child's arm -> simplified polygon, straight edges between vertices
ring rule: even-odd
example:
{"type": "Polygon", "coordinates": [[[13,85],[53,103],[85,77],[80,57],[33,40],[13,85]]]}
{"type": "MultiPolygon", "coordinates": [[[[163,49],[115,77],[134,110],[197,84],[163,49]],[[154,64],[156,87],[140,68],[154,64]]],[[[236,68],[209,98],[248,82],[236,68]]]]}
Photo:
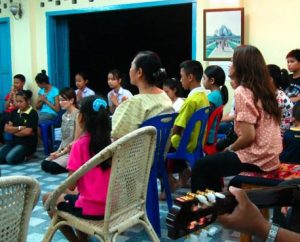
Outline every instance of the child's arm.
{"type": "Polygon", "coordinates": [[[290,100],[294,103],[298,102],[299,100],[300,102],[300,95],[299,95],[295,97],[290,97],[290,100]]]}

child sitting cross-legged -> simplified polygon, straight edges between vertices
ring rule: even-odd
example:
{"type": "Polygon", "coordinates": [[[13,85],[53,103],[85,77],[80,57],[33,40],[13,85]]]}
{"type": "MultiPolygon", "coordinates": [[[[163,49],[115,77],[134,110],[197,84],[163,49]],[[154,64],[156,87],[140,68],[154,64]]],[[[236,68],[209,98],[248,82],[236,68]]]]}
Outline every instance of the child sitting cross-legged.
{"type": "MultiPolygon", "coordinates": [[[[111,127],[107,105],[106,101],[96,96],[90,96],[83,99],[81,105],[78,120],[79,124],[83,130],[83,134],[73,143],[68,161],[67,168],[69,171],[69,175],[71,175],[83,165],[92,157],[111,143],[110,135],[111,127]]],[[[110,174],[111,160],[107,160],[92,169],[81,177],[69,190],[74,191],[77,186],[78,194],[73,192],[62,194],[57,203],[57,209],[70,213],[78,217],[89,219],[100,220],[104,218],[105,206],[110,174]]],[[[87,241],[87,235],[79,231],[75,234],[74,230],[68,226],[64,226],[60,229],[69,241],[78,242],[87,241]]],[[[43,198],[44,203],[49,195],[47,193],[43,198]]]]}

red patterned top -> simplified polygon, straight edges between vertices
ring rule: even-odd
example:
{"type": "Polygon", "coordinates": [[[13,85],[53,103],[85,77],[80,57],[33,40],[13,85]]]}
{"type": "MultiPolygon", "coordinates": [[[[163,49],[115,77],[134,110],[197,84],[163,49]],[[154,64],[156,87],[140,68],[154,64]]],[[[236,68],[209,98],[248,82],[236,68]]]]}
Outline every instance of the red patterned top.
{"type": "Polygon", "coordinates": [[[240,127],[240,122],[244,122],[255,125],[255,139],[253,143],[249,146],[243,149],[236,151],[236,153],[241,161],[241,162],[253,164],[259,167],[264,171],[269,171],[277,169],[279,165],[279,155],[282,150],[282,142],[279,125],[273,118],[262,109],[262,106],[260,101],[255,105],[253,98],[253,94],[251,90],[240,85],[235,91],[235,125],[234,129],[238,136],[242,135],[241,134],[240,127]]]}

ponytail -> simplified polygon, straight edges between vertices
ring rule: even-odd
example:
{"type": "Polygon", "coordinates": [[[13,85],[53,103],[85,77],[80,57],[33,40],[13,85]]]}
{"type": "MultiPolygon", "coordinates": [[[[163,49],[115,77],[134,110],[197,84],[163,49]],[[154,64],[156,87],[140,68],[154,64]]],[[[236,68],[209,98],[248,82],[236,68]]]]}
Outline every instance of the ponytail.
{"type": "Polygon", "coordinates": [[[226,86],[224,84],[221,88],[221,92],[223,103],[224,106],[228,101],[228,95],[229,97],[228,92],[228,90],[226,86]]]}

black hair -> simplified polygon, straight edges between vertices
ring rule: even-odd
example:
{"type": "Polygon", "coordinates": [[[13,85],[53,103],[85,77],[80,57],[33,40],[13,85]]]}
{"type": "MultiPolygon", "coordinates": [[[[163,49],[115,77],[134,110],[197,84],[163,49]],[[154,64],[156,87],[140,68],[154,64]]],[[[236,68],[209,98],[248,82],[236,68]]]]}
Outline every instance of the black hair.
{"type": "MultiPolygon", "coordinates": [[[[96,95],[92,95],[87,97],[82,100],[80,110],[84,123],[84,130],[90,134],[91,138],[89,146],[89,151],[91,157],[96,154],[111,143],[110,131],[111,133],[111,123],[107,107],[100,106],[98,111],[94,109],[94,102],[96,99],[100,99],[104,101],[104,99],[96,95]]],[[[100,166],[102,170],[108,169],[111,165],[111,160],[106,161],[101,163],[100,166]]]]}
{"type": "Polygon", "coordinates": [[[78,74],[77,72],[75,76],[78,75],[82,77],[82,79],[86,81],[87,79],[88,81],[88,76],[83,72],[78,72],[78,74]]]}
{"type": "Polygon", "coordinates": [[[149,51],[142,51],[138,53],[134,59],[134,64],[136,68],[137,69],[141,68],[145,77],[145,80],[151,85],[158,85],[164,80],[167,78],[167,74],[164,68],[162,68],[162,64],[159,56],[155,52],[149,51]]]}
{"type": "Polygon", "coordinates": [[[67,100],[69,100],[73,99],[73,103],[76,108],[77,106],[76,93],[73,88],[67,87],[60,89],[59,94],[61,97],[67,100]]]}
{"type": "Polygon", "coordinates": [[[270,76],[272,77],[274,81],[274,85],[275,85],[277,89],[281,89],[280,88],[284,90],[285,89],[289,86],[289,78],[288,71],[285,69],[280,69],[277,65],[273,64],[268,64],[270,65],[267,65],[270,76]]]}
{"type": "Polygon", "coordinates": [[[300,104],[298,103],[294,105],[292,112],[293,117],[296,121],[300,122],[300,104]]]}
{"type": "Polygon", "coordinates": [[[32,96],[32,92],[29,90],[22,90],[16,93],[18,94],[15,95],[19,96],[21,96],[26,100],[24,101],[29,101],[30,100],[32,96]]]}
{"type": "Polygon", "coordinates": [[[44,84],[42,83],[46,84],[49,84],[49,78],[46,74],[46,71],[45,70],[41,70],[41,73],[38,73],[35,78],[35,81],[39,84],[44,84]]]}
{"type": "Polygon", "coordinates": [[[117,79],[121,79],[122,80],[121,82],[121,86],[124,82],[125,84],[126,78],[125,74],[121,73],[121,71],[117,69],[113,69],[109,71],[108,74],[112,74],[113,77],[117,79]]]}
{"type": "Polygon", "coordinates": [[[12,78],[17,79],[23,82],[24,84],[26,81],[26,79],[24,75],[20,74],[17,74],[12,78]]]}
{"type": "Polygon", "coordinates": [[[163,83],[163,86],[167,86],[168,87],[172,90],[175,90],[175,93],[176,97],[181,97],[182,95],[182,87],[180,82],[175,78],[168,78],[170,79],[166,79],[163,83]]]}
{"type": "Polygon", "coordinates": [[[211,65],[206,68],[204,72],[205,74],[209,79],[214,78],[214,84],[219,87],[221,87],[221,91],[223,103],[224,106],[228,101],[228,90],[226,86],[225,85],[225,73],[223,69],[220,66],[216,65],[211,65]]]}
{"type": "Polygon", "coordinates": [[[300,49],[293,49],[295,50],[291,50],[287,55],[286,58],[295,58],[299,63],[300,61],[300,49]]]}
{"type": "Polygon", "coordinates": [[[203,74],[203,69],[202,65],[199,61],[193,60],[185,60],[187,61],[183,61],[180,65],[180,69],[181,67],[187,75],[192,74],[198,82],[200,82],[202,78],[203,74]]]}

